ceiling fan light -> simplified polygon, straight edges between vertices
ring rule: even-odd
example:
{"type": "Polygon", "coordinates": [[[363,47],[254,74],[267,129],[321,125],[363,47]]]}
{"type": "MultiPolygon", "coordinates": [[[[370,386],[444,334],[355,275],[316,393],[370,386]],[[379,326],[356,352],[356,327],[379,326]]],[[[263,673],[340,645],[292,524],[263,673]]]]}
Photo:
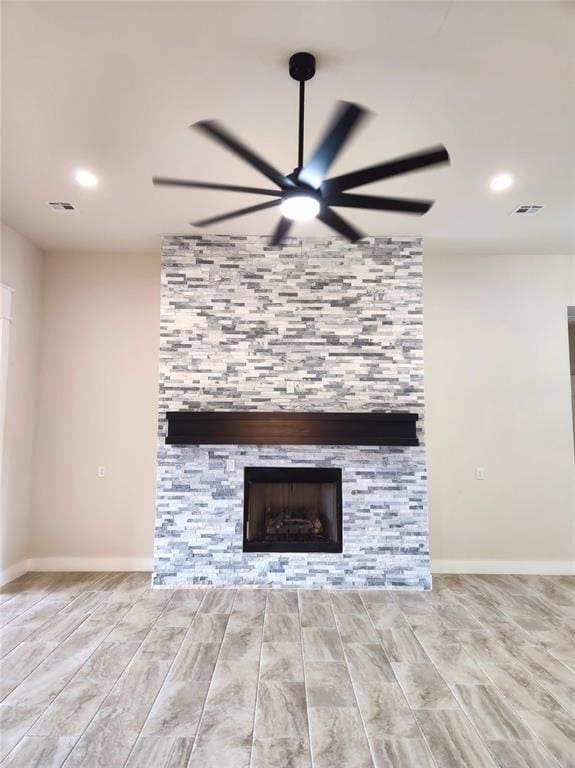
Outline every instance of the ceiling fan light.
{"type": "Polygon", "coordinates": [[[282,214],[285,218],[295,221],[304,221],[313,219],[320,213],[320,204],[318,200],[310,195],[290,195],[283,200],[280,207],[282,214]]]}

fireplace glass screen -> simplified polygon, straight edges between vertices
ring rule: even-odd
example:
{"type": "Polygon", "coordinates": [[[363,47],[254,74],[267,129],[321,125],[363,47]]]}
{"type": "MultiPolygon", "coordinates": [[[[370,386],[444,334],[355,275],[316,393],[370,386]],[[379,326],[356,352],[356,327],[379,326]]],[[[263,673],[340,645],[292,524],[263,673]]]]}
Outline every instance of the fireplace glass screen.
{"type": "Polygon", "coordinates": [[[306,468],[258,468],[245,468],[244,483],[244,528],[243,551],[268,552],[342,552],[342,469],[306,468]]]}

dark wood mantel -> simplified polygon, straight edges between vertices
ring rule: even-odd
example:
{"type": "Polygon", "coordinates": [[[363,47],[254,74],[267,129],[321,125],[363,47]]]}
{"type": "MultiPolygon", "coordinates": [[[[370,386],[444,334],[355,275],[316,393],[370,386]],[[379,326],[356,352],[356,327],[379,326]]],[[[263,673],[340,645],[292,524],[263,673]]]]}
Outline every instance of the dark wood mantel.
{"type": "Polygon", "coordinates": [[[190,411],[167,412],[168,428],[166,443],[178,445],[191,444],[241,444],[264,445],[366,445],[417,446],[419,442],[416,433],[417,414],[403,412],[391,413],[349,413],[306,412],[190,411]]]}

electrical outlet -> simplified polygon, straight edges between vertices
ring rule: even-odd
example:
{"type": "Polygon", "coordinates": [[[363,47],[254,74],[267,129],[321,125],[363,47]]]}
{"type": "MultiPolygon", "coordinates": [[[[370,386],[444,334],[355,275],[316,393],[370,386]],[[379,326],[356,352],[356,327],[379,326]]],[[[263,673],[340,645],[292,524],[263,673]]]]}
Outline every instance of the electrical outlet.
{"type": "Polygon", "coordinates": [[[97,471],[97,477],[100,478],[104,478],[105,476],[106,470],[105,466],[98,466],[97,471]]]}
{"type": "Polygon", "coordinates": [[[476,470],[476,479],[479,480],[485,480],[486,478],[485,468],[483,467],[477,467],[476,470]]]}
{"type": "Polygon", "coordinates": [[[294,393],[295,391],[295,383],[291,381],[287,381],[286,384],[286,392],[290,394],[294,393]]]}

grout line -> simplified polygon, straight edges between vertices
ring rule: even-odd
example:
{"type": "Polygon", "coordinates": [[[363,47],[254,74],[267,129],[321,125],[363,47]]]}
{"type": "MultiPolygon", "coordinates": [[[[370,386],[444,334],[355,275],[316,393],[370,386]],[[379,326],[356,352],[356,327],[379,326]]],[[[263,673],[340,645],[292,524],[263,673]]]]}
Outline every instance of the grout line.
{"type": "MultiPolygon", "coordinates": [[[[533,734],[535,742],[539,742],[557,765],[559,764],[547,749],[545,745],[539,738],[523,720],[518,711],[512,703],[496,685],[482,667],[480,662],[476,661],[464,645],[455,637],[457,644],[463,649],[464,653],[470,657],[477,665],[481,672],[485,675],[487,680],[495,689],[509,707],[514,715],[518,718],[520,722],[529,732],[533,734]]],[[[458,706],[485,747],[493,760],[495,765],[499,765],[489,747],[489,740],[484,737],[453,692],[452,685],[443,677],[430,656],[430,661],[438,673],[449,689],[458,706]]],[[[483,597],[490,606],[494,607],[502,613],[506,619],[512,621],[498,606],[493,604],[488,598],[483,597]]],[[[506,647],[496,637],[495,635],[490,635],[504,648],[506,647]]],[[[472,611],[468,609],[471,615],[478,621],[480,620],[473,615],[472,611]]],[[[529,677],[532,677],[528,670],[526,670],[529,677]]],[[[505,741],[513,741],[509,739],[502,739],[505,741]]],[[[539,681],[533,679],[536,683],[539,681]]],[[[462,603],[463,607],[467,606],[462,603]]],[[[519,665],[524,669],[523,665],[519,665]]],[[[480,622],[483,628],[484,625],[480,622]]],[[[450,631],[449,628],[445,627],[450,631]]]]}
{"type": "Polygon", "coordinates": [[[303,634],[302,613],[302,608],[300,596],[301,591],[299,588],[296,593],[298,602],[298,613],[300,629],[300,641],[303,676],[304,688],[306,707],[306,715],[308,730],[308,746],[311,768],[314,768],[314,758],[312,746],[311,731],[311,725],[310,708],[308,700],[308,689],[305,660],[303,634]]]}
{"type": "MultiPolygon", "coordinates": [[[[5,761],[20,744],[41,717],[50,709],[61,694],[77,677],[85,666],[132,609],[143,599],[146,589],[142,587],[137,596],[121,616],[116,617],[114,624],[90,654],[81,664],[62,688],[28,728],[25,733],[5,756],[5,761]]],[[[482,581],[468,577],[463,586],[469,586],[470,593],[477,601],[484,600],[486,605],[498,611],[502,616],[512,627],[516,627],[532,640],[535,647],[573,675],[573,671],[565,664],[546,649],[540,642],[505,613],[505,609],[500,608],[497,604],[492,602],[494,598],[488,591],[486,596],[481,590],[477,591],[482,581]]],[[[160,612],[148,629],[146,634],[120,674],[115,681],[111,681],[111,687],[98,708],[64,759],[65,764],[98,713],[120,681],[132,666],[142,646],[146,641],[153,629],[169,607],[178,591],[176,587],[173,594],[162,607],[160,612]]],[[[129,577],[128,574],[125,579],[121,579],[112,590],[101,590],[106,597],[92,608],[77,627],[64,637],[52,651],[32,670],[23,679],[13,690],[14,691],[50,657],[65,642],[84,626],[85,622],[93,618],[94,614],[109,602],[114,594],[121,594],[121,587],[129,577]]],[[[191,632],[195,621],[206,598],[211,589],[207,589],[177,650],[139,731],[124,764],[128,762],[160,694],[166,683],[172,668],[182,649],[183,645],[191,632]]],[[[193,755],[193,751],[204,717],[206,706],[221,653],[221,649],[229,627],[229,621],[235,607],[237,593],[236,589],[230,606],[228,615],[214,667],[214,671],[207,690],[193,741],[188,764],[190,767],[193,755]]],[[[529,727],[522,719],[520,712],[498,687],[484,670],[481,662],[476,662],[479,668],[486,677],[486,680],[503,699],[513,713],[530,733],[533,733],[533,743],[541,745],[546,755],[550,757],[554,765],[560,763],[549,751],[545,744],[529,727]]],[[[313,767],[313,754],[311,740],[311,729],[310,710],[307,697],[307,682],[303,636],[301,590],[297,590],[301,650],[306,701],[310,759],[313,767]]],[[[455,599],[453,604],[464,608],[472,618],[478,621],[482,631],[488,632],[503,649],[508,650],[504,644],[491,630],[487,623],[481,621],[465,603],[465,594],[449,590],[449,597],[455,599]]],[[[262,628],[262,639],[260,651],[252,736],[252,750],[250,754],[250,766],[253,759],[253,746],[255,738],[255,727],[259,694],[262,654],[263,656],[263,635],[267,618],[267,613],[269,590],[266,595],[264,610],[264,622],[262,628]]],[[[551,697],[558,704],[561,712],[565,712],[572,719],[571,715],[555,697],[531,672],[521,661],[521,655],[515,661],[528,677],[551,697]]],[[[489,748],[489,740],[484,738],[456,697],[454,696],[458,709],[450,711],[460,711],[477,734],[481,742],[488,751],[492,762],[497,763],[489,748]]],[[[415,712],[410,705],[400,681],[391,667],[398,686],[407,702],[411,714],[415,721],[434,763],[436,759],[415,716],[415,712]]],[[[367,615],[378,637],[378,643],[382,648],[386,658],[390,660],[382,642],[381,637],[368,611],[364,597],[366,593],[361,590],[354,590],[359,594],[364,610],[363,615],[367,615]]],[[[345,652],[345,645],[342,640],[339,625],[335,616],[330,591],[328,591],[329,604],[335,619],[335,623],[344,654],[344,658],[349,672],[349,665],[345,652]]],[[[356,687],[350,672],[350,677],[358,711],[360,715],[370,751],[371,745],[361,709],[357,700],[356,687]]],[[[94,589],[95,584],[87,580],[83,586],[88,586],[53,616],[58,616],[72,602],[86,592],[99,591],[94,589]]],[[[413,633],[419,642],[417,631],[418,627],[413,627],[409,619],[403,612],[402,607],[395,602],[393,595],[390,591],[394,605],[398,607],[407,624],[409,631],[413,633]]],[[[436,605],[430,602],[428,606],[432,611],[433,616],[437,615],[437,622],[443,626],[441,618],[441,604],[436,605]]],[[[497,583],[497,589],[512,600],[521,601],[522,594],[509,594],[497,583]]],[[[431,658],[430,663],[447,686],[453,696],[452,686],[443,676],[431,658]]],[[[534,594],[540,599],[547,599],[545,595],[526,584],[525,590],[534,594]]],[[[454,641],[461,647],[465,654],[474,660],[471,652],[462,645],[455,634],[454,641]]],[[[32,632],[38,631],[53,621],[55,617],[51,617],[32,632]]],[[[42,599],[31,605],[30,609],[48,597],[51,593],[47,592],[42,599]]],[[[558,619],[564,624],[566,619],[564,614],[560,613],[558,619]]],[[[458,631],[457,627],[453,630],[446,626],[449,632],[458,631]]],[[[103,574],[96,584],[101,582],[105,578],[103,574]]],[[[385,603],[387,609],[393,605],[385,603]]],[[[424,645],[420,643],[425,651],[428,656],[424,645]]],[[[549,718],[552,714],[544,713],[549,718]]],[[[504,741],[513,742],[508,739],[504,741]]]]}
{"type": "MultiPolygon", "coordinates": [[[[64,606],[47,618],[40,626],[32,628],[29,634],[3,656],[6,656],[24,642],[31,642],[31,636],[43,629],[47,625],[54,621],[54,618],[67,610],[74,601],[87,592],[101,592],[105,595],[116,591],[116,589],[110,590],[99,590],[95,588],[103,579],[106,574],[103,574],[92,584],[89,579],[85,579],[82,586],[86,588],[69,599],[64,606]]],[[[25,614],[45,601],[48,603],[53,602],[64,602],[62,601],[54,600],[51,593],[48,588],[42,598],[33,604],[22,613],[21,612],[0,629],[4,629],[14,623],[18,619],[23,618],[25,614]]],[[[106,602],[107,598],[104,598],[101,603],[97,604],[88,615],[89,616],[106,602]]],[[[120,587],[126,579],[125,575],[119,581],[116,588],[120,587]]]]}
{"type": "Polygon", "coordinates": [[[265,599],[261,641],[260,646],[260,652],[258,662],[258,673],[256,687],[256,698],[254,706],[254,712],[252,736],[252,740],[250,754],[250,768],[252,768],[256,730],[256,722],[258,707],[260,684],[261,668],[261,664],[263,652],[264,641],[263,641],[267,619],[267,607],[269,596],[269,590],[265,590],[266,595],[265,599]]]}
{"type": "MultiPolygon", "coordinates": [[[[493,764],[492,768],[497,768],[497,764],[490,751],[485,741],[458,700],[454,695],[448,682],[443,676],[425,649],[423,645],[422,646],[429,659],[429,663],[434,669],[439,676],[441,680],[448,689],[458,709],[445,710],[440,708],[430,709],[429,711],[439,712],[444,711],[457,711],[467,720],[471,727],[478,735],[482,744],[485,748],[491,759],[493,764]]],[[[438,765],[435,755],[415,714],[417,710],[411,707],[404,688],[400,680],[391,666],[398,684],[408,702],[408,706],[421,733],[424,741],[427,745],[434,762],[438,765]]],[[[406,617],[406,619],[412,632],[414,631],[406,617]]]]}
{"type": "Polygon", "coordinates": [[[540,647],[545,651],[557,662],[563,665],[575,678],[575,662],[572,667],[567,663],[560,658],[551,650],[547,648],[542,644],[535,647],[540,647]]]}
{"type": "MultiPolygon", "coordinates": [[[[75,749],[98,714],[107,701],[118,684],[125,676],[134,663],[135,658],[143,645],[146,641],[155,625],[170,603],[174,596],[173,594],[166,602],[156,618],[149,628],[138,647],[118,677],[113,683],[110,689],[89,721],[76,741],[72,749],[62,764],[63,768],[75,749]]],[[[134,606],[142,599],[143,591],[122,617],[99,645],[98,649],[109,636],[117,627],[134,606]]],[[[78,674],[85,665],[94,654],[91,654],[77,671],[74,677],[78,674]]]]}
{"type": "Polygon", "coordinates": [[[40,631],[41,629],[55,620],[62,611],[71,604],[72,600],[64,606],[45,619],[43,623],[35,627],[26,627],[26,625],[21,625],[14,623],[19,619],[24,618],[27,613],[45,601],[48,603],[57,601],[50,600],[48,596],[44,596],[38,603],[36,603],[23,613],[15,617],[11,621],[0,628],[0,633],[9,628],[16,628],[20,626],[29,630],[28,634],[21,639],[18,643],[5,652],[3,651],[0,638],[0,659],[5,659],[7,656],[18,648],[25,642],[31,642],[30,638],[36,631],[40,631]]]}
{"type": "MultiPolygon", "coordinates": [[[[547,693],[570,718],[574,717],[556,698],[532,673],[530,669],[521,661],[521,657],[518,658],[513,656],[514,659],[529,677],[547,693]]],[[[514,619],[506,614],[503,609],[490,601],[489,596],[484,598],[489,605],[500,611],[505,619],[512,625],[531,638],[530,633],[522,628],[514,619]]],[[[533,645],[546,653],[565,668],[575,679],[575,673],[559,659],[545,649],[535,637],[531,639],[535,641],[533,645]]],[[[491,633],[489,627],[480,622],[496,641],[500,646],[510,653],[503,642],[502,643],[496,635],[491,633]]],[[[471,653],[464,648],[465,652],[471,656],[471,653]]],[[[533,591],[528,586],[528,590],[533,591]]]]}
{"type": "MultiPolygon", "coordinates": [[[[1,703],[4,703],[9,696],[16,691],[18,687],[24,683],[43,663],[49,659],[51,655],[59,649],[61,645],[69,639],[76,632],[82,628],[86,621],[92,618],[93,614],[107,601],[109,595],[91,609],[91,611],[85,614],[83,620],[66,634],[50,652],[45,657],[41,658],[38,662],[18,683],[9,693],[4,696],[1,703]]],[[[54,620],[55,617],[59,617],[73,601],[73,600],[37,628],[36,631],[42,630],[46,625],[50,625],[54,620]]],[[[25,638],[12,650],[16,650],[23,642],[34,642],[25,638]]],[[[33,629],[31,634],[35,634],[33,629]]],[[[38,640],[36,642],[42,642],[44,641],[38,640]]],[[[3,659],[7,659],[8,654],[3,659]]]]}
{"type": "MultiPolygon", "coordinates": [[[[378,630],[368,610],[362,595],[360,591],[360,599],[364,607],[365,612],[378,638],[378,642],[381,647],[386,658],[389,664],[397,684],[401,692],[406,703],[412,718],[421,736],[423,742],[427,747],[428,752],[433,764],[437,768],[438,764],[418,720],[417,719],[399,679],[396,674],[382,641],[378,630]]],[[[398,608],[401,614],[407,623],[410,631],[414,632],[411,626],[405,617],[401,609],[401,605],[396,602],[394,597],[394,606],[398,608]]],[[[368,740],[370,744],[370,751],[371,749],[371,743],[368,735],[368,740]]],[[[426,649],[422,647],[426,655],[427,655],[426,649]]],[[[415,639],[419,642],[418,638],[415,639]]],[[[363,714],[362,717],[363,722],[363,714]]]]}
{"type": "MultiPolygon", "coordinates": [[[[45,627],[51,624],[60,614],[65,612],[74,601],[81,595],[91,591],[99,591],[92,588],[102,579],[98,579],[95,584],[87,584],[88,588],[73,596],[60,610],[56,611],[41,624],[37,627],[31,629],[29,634],[27,635],[9,651],[4,654],[0,651],[0,658],[5,658],[10,653],[15,650],[23,643],[30,640],[29,639],[36,631],[40,631],[45,627]]],[[[58,601],[51,599],[49,589],[41,598],[16,616],[0,628],[2,630],[12,625],[17,626],[15,622],[20,619],[24,618],[25,614],[29,611],[35,608],[45,601],[48,603],[58,601]]],[[[87,618],[106,601],[106,597],[104,600],[93,608],[91,613],[87,613],[87,618]]],[[[71,634],[82,625],[81,624],[69,633],[71,634]]],[[[124,580],[122,578],[117,586],[119,587],[124,580]]],[[[3,603],[1,607],[7,604],[3,603]]],[[[102,594],[106,594],[105,590],[102,594]]],[[[63,640],[67,639],[68,635],[63,640]]]]}
{"type": "MultiPolygon", "coordinates": [[[[230,618],[234,608],[237,592],[237,588],[233,590],[235,591],[228,615],[228,619],[226,625],[220,644],[213,671],[204,700],[193,741],[192,747],[189,758],[186,764],[186,768],[190,768],[194,755],[194,751],[204,718],[206,706],[213,684],[221,654],[221,650],[227,633],[230,618]]],[[[207,591],[209,593],[213,591],[210,587],[207,591]]]]}
{"type": "MultiPolygon", "coordinates": [[[[139,595],[135,601],[118,620],[116,623],[88,657],[59,691],[47,707],[43,708],[41,712],[14,746],[6,755],[2,762],[18,747],[22,740],[28,735],[30,731],[72,681],[88,661],[97,651],[106,640],[109,635],[113,632],[117,625],[131,609],[141,597],[139,595]]],[[[53,652],[57,650],[61,644],[67,640],[77,630],[85,623],[83,622],[77,627],[60,642],[53,652]]],[[[78,738],[65,758],[67,760],[71,752],[75,747],[78,742],[78,738]]],[[[106,600],[93,609],[93,613],[104,604],[106,600]]],[[[43,662],[39,662],[41,663],[30,672],[31,675],[43,662]]],[[[117,589],[109,590],[108,599],[110,595],[117,589]]],[[[21,685],[27,679],[28,675],[19,685],[21,685]]],[[[122,579],[118,585],[118,587],[123,583],[122,579]]],[[[89,614],[87,618],[91,618],[92,614],[89,614]]],[[[17,690],[18,685],[11,693],[17,690]]]]}
{"type": "MultiPolygon", "coordinates": [[[[376,764],[375,758],[365,723],[364,717],[360,707],[355,685],[345,650],[345,645],[342,639],[339,623],[333,607],[332,598],[331,593],[329,597],[336,628],[342,649],[345,664],[347,669],[355,699],[357,710],[361,720],[363,729],[369,752],[371,757],[373,768],[375,768],[376,764]]],[[[355,590],[358,595],[365,612],[365,605],[361,598],[359,590],[355,590]]]]}
{"type": "MultiPolygon", "coordinates": [[[[201,607],[206,598],[207,590],[203,595],[201,600],[187,629],[184,634],[181,642],[172,660],[165,676],[151,705],[134,742],[125,760],[124,766],[127,766],[145,727],[156,704],[169,678],[171,672],[188,636],[191,631],[201,607]]],[[[167,602],[164,608],[152,627],[155,627],[157,623],[173,600],[178,592],[176,588],[173,595],[167,602]]],[[[141,645],[132,658],[135,658],[141,647],[141,645]]],[[[143,642],[148,638],[147,634],[143,642]]]]}
{"type": "MultiPolygon", "coordinates": [[[[488,673],[484,668],[481,660],[475,661],[481,671],[486,677],[488,681],[495,689],[509,707],[520,722],[533,736],[535,742],[540,744],[553,761],[559,766],[559,762],[548,749],[546,745],[524,720],[520,712],[513,703],[498,686],[488,673]]],[[[529,669],[523,665],[520,661],[516,660],[518,664],[530,679],[550,696],[567,715],[572,719],[572,717],[563,706],[531,673],[529,669]]],[[[493,606],[499,610],[506,619],[514,624],[513,619],[505,614],[503,610],[498,607],[485,598],[489,605],[493,606]]],[[[490,634],[496,641],[499,645],[507,651],[504,644],[500,642],[496,636],[490,634]]],[[[485,742],[488,748],[488,740],[484,738],[477,728],[481,740],[485,742]]],[[[460,644],[466,654],[473,658],[467,648],[460,644]]],[[[525,632],[519,625],[516,625],[520,629],[525,632]]],[[[495,661],[495,666],[500,666],[495,661]]],[[[526,632],[527,636],[530,633],[526,632]]]]}
{"type": "MultiPolygon", "coordinates": [[[[8,627],[18,619],[24,616],[29,611],[48,598],[49,593],[45,594],[41,593],[36,601],[31,603],[31,604],[23,609],[5,623],[0,623],[0,629],[2,630],[8,627]]],[[[0,614],[4,613],[6,608],[10,608],[10,603],[13,599],[16,603],[16,598],[22,594],[16,593],[10,598],[0,604],[0,614]]]]}

